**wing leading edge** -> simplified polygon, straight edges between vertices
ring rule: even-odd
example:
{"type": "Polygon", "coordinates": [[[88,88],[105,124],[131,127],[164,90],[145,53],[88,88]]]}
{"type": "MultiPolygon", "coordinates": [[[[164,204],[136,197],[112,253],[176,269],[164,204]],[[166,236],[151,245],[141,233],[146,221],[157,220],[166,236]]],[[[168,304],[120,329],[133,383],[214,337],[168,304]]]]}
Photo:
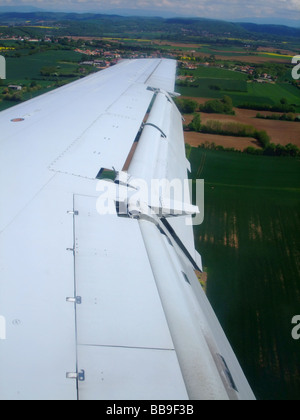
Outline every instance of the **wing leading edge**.
{"type": "Polygon", "coordinates": [[[191,205],[189,194],[185,190],[177,200],[167,194],[167,186],[176,179],[182,186],[187,178],[187,163],[185,157],[181,117],[172,99],[174,89],[176,62],[171,60],[136,60],[126,62],[0,113],[2,136],[0,140],[0,188],[2,201],[0,217],[0,399],[254,399],[253,394],[230,346],[199,284],[194,271],[201,263],[194,247],[193,230],[186,223],[198,209],[191,205]],[[95,179],[103,169],[113,170],[115,182],[95,179]]]}

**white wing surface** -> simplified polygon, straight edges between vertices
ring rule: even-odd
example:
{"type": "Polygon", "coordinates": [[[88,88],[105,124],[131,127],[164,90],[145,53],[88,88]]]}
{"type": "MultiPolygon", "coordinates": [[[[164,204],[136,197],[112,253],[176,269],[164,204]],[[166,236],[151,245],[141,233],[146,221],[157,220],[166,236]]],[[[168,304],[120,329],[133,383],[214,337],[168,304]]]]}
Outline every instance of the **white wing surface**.
{"type": "Polygon", "coordinates": [[[0,218],[0,399],[55,399],[92,399],[121,400],[250,399],[254,396],[227,340],[199,284],[194,270],[201,267],[201,259],[195,250],[192,227],[186,223],[198,209],[191,205],[189,194],[185,192],[180,199],[168,196],[167,189],[174,180],[183,186],[187,173],[181,117],[171,97],[174,92],[176,62],[172,60],[145,60],[127,61],[0,113],[0,191],[1,195],[0,218]],[[113,181],[105,180],[106,169],[113,181]]]}

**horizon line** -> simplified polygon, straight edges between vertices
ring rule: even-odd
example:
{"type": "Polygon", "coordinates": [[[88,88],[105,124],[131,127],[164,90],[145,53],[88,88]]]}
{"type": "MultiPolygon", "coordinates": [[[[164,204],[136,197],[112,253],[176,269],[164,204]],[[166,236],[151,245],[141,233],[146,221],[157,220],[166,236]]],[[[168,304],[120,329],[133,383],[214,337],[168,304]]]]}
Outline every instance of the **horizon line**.
{"type": "Polygon", "coordinates": [[[12,13],[16,9],[15,13],[36,13],[40,12],[45,13],[58,13],[87,14],[95,14],[111,16],[113,15],[123,17],[141,17],[150,18],[173,19],[191,19],[195,20],[199,19],[215,21],[220,21],[234,23],[247,23],[261,25],[272,25],[289,27],[297,29],[300,29],[300,24],[299,19],[295,19],[287,18],[282,20],[281,16],[275,17],[248,17],[216,18],[200,16],[179,15],[174,12],[154,10],[128,9],[86,10],[62,9],[53,8],[53,9],[44,8],[28,5],[21,6],[16,5],[6,6],[0,5],[0,13],[12,13]],[[6,10],[1,12],[1,9],[6,10]],[[278,22],[283,20],[283,23],[278,22]]]}

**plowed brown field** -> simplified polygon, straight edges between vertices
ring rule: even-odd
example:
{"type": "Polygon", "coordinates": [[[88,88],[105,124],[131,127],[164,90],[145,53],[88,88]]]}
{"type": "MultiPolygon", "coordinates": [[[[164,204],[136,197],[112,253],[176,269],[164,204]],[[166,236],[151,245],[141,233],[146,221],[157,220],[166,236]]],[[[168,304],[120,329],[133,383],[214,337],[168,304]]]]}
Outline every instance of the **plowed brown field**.
{"type": "Polygon", "coordinates": [[[242,151],[249,147],[259,148],[256,139],[242,137],[226,136],[209,134],[205,134],[193,132],[185,132],[184,134],[186,143],[190,144],[193,147],[197,147],[202,144],[208,143],[210,144],[215,143],[216,146],[222,146],[225,148],[233,148],[242,151]]]}
{"type": "MultiPolygon", "coordinates": [[[[235,109],[236,115],[234,116],[218,114],[211,114],[201,113],[201,120],[204,125],[209,120],[217,120],[223,122],[234,122],[253,126],[258,130],[265,130],[271,138],[271,142],[277,144],[286,145],[290,143],[294,144],[300,147],[300,123],[272,120],[268,120],[255,118],[258,112],[258,111],[251,110],[235,109]]],[[[186,125],[192,120],[193,116],[189,115],[185,115],[186,125]]],[[[205,102],[205,99],[199,98],[197,101],[201,103],[205,102]]],[[[270,115],[271,113],[262,111],[262,115],[270,115]]],[[[225,139],[223,140],[227,143],[226,136],[217,136],[225,139]]],[[[186,139],[191,139],[192,137],[187,133],[186,139]]],[[[203,143],[199,139],[199,144],[203,143]]],[[[230,146],[223,146],[226,147],[232,147],[230,146]]],[[[196,98],[190,98],[194,100],[196,98]]],[[[248,145],[253,145],[253,143],[248,145]]],[[[219,144],[223,145],[223,143],[219,144]]]]}

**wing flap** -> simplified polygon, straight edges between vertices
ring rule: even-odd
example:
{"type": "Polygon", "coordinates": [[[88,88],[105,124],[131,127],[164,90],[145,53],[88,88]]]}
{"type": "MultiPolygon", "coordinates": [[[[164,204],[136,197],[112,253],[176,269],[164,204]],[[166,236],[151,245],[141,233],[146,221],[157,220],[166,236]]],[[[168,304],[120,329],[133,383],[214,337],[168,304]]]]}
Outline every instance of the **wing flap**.
{"type": "MultiPolygon", "coordinates": [[[[137,221],[119,217],[115,214],[100,215],[97,211],[97,198],[75,195],[75,211],[79,213],[75,218],[75,265],[77,294],[82,297],[82,304],[77,307],[77,336],[79,345],[95,345],[149,348],[174,349],[155,284],[150,264],[137,221]]],[[[114,208],[113,198],[110,207],[114,208]]]]}
{"type": "Polygon", "coordinates": [[[79,382],[79,400],[132,400],[136,401],[147,400],[188,400],[188,398],[175,352],[157,349],[143,349],[139,348],[80,346],[78,352],[79,360],[84,367],[85,377],[85,382],[79,382]]]}
{"type": "MultiPolygon", "coordinates": [[[[178,209],[180,209],[182,216],[200,211],[195,207],[191,206],[186,159],[181,115],[173,101],[167,93],[163,91],[157,94],[146,125],[142,133],[139,143],[128,170],[129,175],[135,178],[142,179],[147,183],[149,191],[151,191],[151,200],[149,200],[149,205],[152,201],[160,202],[163,210],[164,203],[171,199],[177,203],[176,208],[169,205],[171,214],[179,215],[178,209]]],[[[186,217],[181,217],[168,219],[174,230],[188,250],[191,256],[195,259],[195,249],[193,231],[191,220],[191,215],[186,217]]]]}
{"type": "Polygon", "coordinates": [[[78,370],[85,372],[85,380],[78,383],[80,400],[91,399],[188,399],[184,382],[151,267],[138,222],[132,219],[120,218],[115,214],[99,216],[96,209],[97,198],[75,195],[74,202],[76,211],[75,222],[75,254],[76,293],[80,298],[80,304],[76,305],[78,364],[78,370]]]}

